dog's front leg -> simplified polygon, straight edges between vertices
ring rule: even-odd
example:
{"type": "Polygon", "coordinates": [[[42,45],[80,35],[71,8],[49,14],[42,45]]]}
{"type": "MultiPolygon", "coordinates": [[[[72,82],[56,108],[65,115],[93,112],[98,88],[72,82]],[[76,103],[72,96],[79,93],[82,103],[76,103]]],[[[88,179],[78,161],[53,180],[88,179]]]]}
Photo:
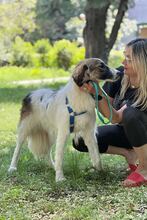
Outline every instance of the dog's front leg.
{"type": "Polygon", "coordinates": [[[56,145],[55,156],[55,166],[56,178],[56,182],[62,181],[66,179],[65,178],[63,172],[63,163],[64,147],[67,139],[67,135],[65,135],[63,131],[59,132],[58,132],[56,145]]]}
{"type": "Polygon", "coordinates": [[[95,138],[94,132],[88,132],[87,135],[85,135],[83,136],[85,143],[88,148],[88,149],[90,156],[90,157],[92,161],[93,166],[98,170],[102,170],[102,166],[100,158],[100,156],[97,143],[96,140],[96,136],[95,138]]]}

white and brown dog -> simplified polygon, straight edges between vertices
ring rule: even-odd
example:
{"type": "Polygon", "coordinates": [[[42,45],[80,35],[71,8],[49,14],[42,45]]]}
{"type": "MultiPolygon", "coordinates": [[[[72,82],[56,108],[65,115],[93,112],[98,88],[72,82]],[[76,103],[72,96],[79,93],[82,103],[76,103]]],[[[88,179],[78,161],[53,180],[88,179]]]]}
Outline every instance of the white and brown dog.
{"type": "Polygon", "coordinates": [[[79,134],[83,139],[88,148],[91,160],[93,165],[97,170],[101,170],[101,163],[96,140],[95,133],[96,118],[95,111],[95,101],[87,91],[83,91],[79,88],[86,82],[91,81],[96,81],[110,79],[114,79],[116,75],[116,70],[111,69],[101,60],[97,58],[89,58],[91,59],[86,59],[77,65],[68,83],[61,89],[56,91],[49,89],[40,89],[32,92],[23,99],[20,120],[18,127],[18,134],[17,143],[9,169],[9,172],[16,170],[22,144],[23,144],[26,139],[28,140],[28,146],[34,156],[39,158],[47,156],[50,162],[52,162],[50,155],[51,147],[56,144],[55,157],[55,162],[54,166],[56,174],[56,181],[60,181],[64,180],[64,176],[62,166],[65,143],[70,133],[79,134]]]}

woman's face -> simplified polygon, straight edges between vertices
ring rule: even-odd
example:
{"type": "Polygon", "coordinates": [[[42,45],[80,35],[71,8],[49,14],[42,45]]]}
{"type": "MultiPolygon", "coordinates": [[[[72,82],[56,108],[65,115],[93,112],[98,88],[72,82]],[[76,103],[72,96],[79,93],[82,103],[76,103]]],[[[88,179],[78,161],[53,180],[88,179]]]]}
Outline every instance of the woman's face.
{"type": "Polygon", "coordinates": [[[132,63],[133,61],[131,57],[131,51],[132,53],[131,49],[132,51],[131,47],[126,47],[124,53],[124,59],[122,63],[124,66],[124,74],[128,75],[129,77],[133,76],[131,77],[137,76],[137,73],[134,71],[132,63]]]}

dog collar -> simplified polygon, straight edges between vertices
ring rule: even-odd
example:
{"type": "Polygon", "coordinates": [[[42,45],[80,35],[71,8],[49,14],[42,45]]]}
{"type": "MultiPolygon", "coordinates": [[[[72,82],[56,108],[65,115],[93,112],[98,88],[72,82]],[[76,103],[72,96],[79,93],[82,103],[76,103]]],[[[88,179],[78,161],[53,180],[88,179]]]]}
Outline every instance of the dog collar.
{"type": "Polygon", "coordinates": [[[68,113],[69,111],[69,117],[70,115],[69,120],[70,127],[69,125],[69,128],[71,134],[74,130],[75,116],[78,116],[86,113],[88,111],[79,112],[81,113],[74,112],[70,105],[69,106],[69,101],[67,97],[66,98],[65,103],[67,107],[68,113]]]}

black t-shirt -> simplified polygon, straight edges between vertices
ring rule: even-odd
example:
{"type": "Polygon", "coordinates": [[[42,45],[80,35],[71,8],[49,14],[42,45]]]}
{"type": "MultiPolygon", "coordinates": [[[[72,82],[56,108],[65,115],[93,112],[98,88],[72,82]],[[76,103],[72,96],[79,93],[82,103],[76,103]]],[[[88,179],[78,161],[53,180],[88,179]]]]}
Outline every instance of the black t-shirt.
{"type": "Polygon", "coordinates": [[[136,94],[137,89],[135,88],[128,88],[125,94],[123,99],[121,101],[120,97],[121,83],[124,73],[124,69],[123,66],[122,66],[117,69],[121,72],[118,72],[119,78],[117,81],[113,82],[106,82],[103,87],[103,88],[108,95],[114,99],[112,104],[115,109],[117,110],[120,109],[125,103],[128,107],[129,106],[134,103],[134,98],[136,94]]]}

